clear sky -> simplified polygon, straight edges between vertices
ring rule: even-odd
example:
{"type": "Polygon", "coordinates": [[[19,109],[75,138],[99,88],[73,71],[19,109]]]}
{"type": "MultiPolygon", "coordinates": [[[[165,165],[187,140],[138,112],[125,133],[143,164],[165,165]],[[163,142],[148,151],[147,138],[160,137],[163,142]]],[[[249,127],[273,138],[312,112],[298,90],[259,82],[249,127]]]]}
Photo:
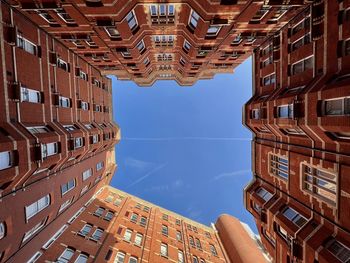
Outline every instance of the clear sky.
{"type": "Polygon", "coordinates": [[[256,233],[255,224],[251,216],[245,209],[243,203],[243,189],[252,177],[251,168],[251,133],[242,124],[242,106],[251,96],[252,85],[251,80],[251,58],[235,69],[235,74],[217,74],[214,79],[198,81],[193,87],[181,87],[174,81],[158,81],[151,87],[139,87],[131,81],[119,81],[113,76],[113,108],[115,120],[121,128],[122,140],[116,147],[118,170],[112,181],[113,186],[151,202],[207,225],[215,221],[220,214],[228,213],[249,224],[256,233]]]}

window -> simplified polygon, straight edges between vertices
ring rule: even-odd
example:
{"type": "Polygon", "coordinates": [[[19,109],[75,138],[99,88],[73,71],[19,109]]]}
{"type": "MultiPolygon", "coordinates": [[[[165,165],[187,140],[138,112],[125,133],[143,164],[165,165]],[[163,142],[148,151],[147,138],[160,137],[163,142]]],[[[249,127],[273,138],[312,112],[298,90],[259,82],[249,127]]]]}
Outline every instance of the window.
{"type": "Polygon", "coordinates": [[[302,135],[302,136],[306,135],[304,131],[297,127],[295,128],[289,128],[283,129],[284,133],[292,135],[302,135]]]}
{"type": "Polygon", "coordinates": [[[333,204],[336,202],[336,192],[337,187],[336,180],[336,174],[328,171],[305,164],[301,164],[303,173],[303,180],[304,186],[303,188],[314,194],[323,198],[329,201],[333,204]]]}
{"type": "Polygon", "coordinates": [[[134,240],[135,245],[140,246],[141,246],[143,237],[143,235],[139,233],[137,233],[134,240]]]}
{"type": "Polygon", "coordinates": [[[340,242],[334,239],[330,240],[326,246],[326,247],[330,253],[331,253],[338,259],[342,262],[349,262],[350,258],[350,248],[346,246],[340,242]]]}
{"type": "Polygon", "coordinates": [[[68,225],[63,225],[54,235],[54,236],[49,239],[43,246],[43,249],[48,249],[61,235],[68,227],[68,225]]]}
{"type": "Polygon", "coordinates": [[[71,248],[66,248],[59,258],[57,259],[57,263],[68,263],[72,257],[75,251],[71,248]]]}
{"type": "Polygon", "coordinates": [[[85,224],[82,229],[81,229],[79,233],[84,236],[87,236],[90,232],[92,228],[92,225],[90,224],[85,224]]]}
{"type": "Polygon", "coordinates": [[[207,31],[206,36],[207,37],[212,37],[217,36],[221,28],[221,26],[211,25],[210,25],[207,31]]]}
{"type": "Polygon", "coordinates": [[[174,44],[175,36],[173,35],[155,35],[153,36],[153,40],[154,42],[156,47],[160,47],[173,46],[174,44]]]}
{"type": "Polygon", "coordinates": [[[43,18],[44,20],[50,24],[56,24],[56,22],[54,18],[46,11],[42,10],[38,10],[35,12],[37,12],[39,16],[43,18]]]}
{"type": "Polygon", "coordinates": [[[180,226],[181,225],[181,221],[178,219],[176,219],[176,225],[180,226]]]}
{"type": "Polygon", "coordinates": [[[177,231],[176,233],[176,237],[178,241],[182,241],[182,235],[181,231],[177,231]]]}
{"type": "Polygon", "coordinates": [[[68,24],[72,24],[72,23],[74,24],[75,22],[67,12],[62,8],[59,8],[55,10],[57,14],[64,22],[68,24]]]}
{"type": "Polygon", "coordinates": [[[264,188],[263,187],[259,187],[256,192],[256,194],[262,198],[264,200],[266,201],[264,202],[268,202],[271,199],[273,195],[268,191],[264,188]]]}
{"type": "Polygon", "coordinates": [[[234,45],[239,45],[242,41],[243,40],[241,36],[242,35],[236,35],[231,44],[234,45]]]}
{"type": "Polygon", "coordinates": [[[28,220],[35,215],[50,205],[50,195],[46,195],[30,205],[25,207],[26,215],[26,220],[28,220]]]}
{"type": "Polygon", "coordinates": [[[100,240],[103,234],[104,230],[99,228],[97,228],[93,234],[91,238],[97,241],[100,240]]]}
{"type": "Polygon", "coordinates": [[[81,101],[81,109],[84,110],[88,110],[89,108],[89,103],[87,102],[81,101]]]}
{"type": "Polygon", "coordinates": [[[184,263],[185,262],[184,259],[184,254],[182,250],[178,250],[178,263],[184,263]]]}
{"type": "Polygon", "coordinates": [[[48,126],[34,126],[32,127],[26,127],[28,131],[32,133],[32,134],[41,133],[45,133],[50,132],[50,128],[49,130],[48,126]]]}
{"type": "Polygon", "coordinates": [[[174,23],[174,18],[175,10],[174,5],[166,4],[157,4],[159,5],[152,4],[150,7],[150,11],[152,24],[170,24],[174,23]]]}
{"type": "Polygon", "coordinates": [[[80,148],[84,145],[84,141],[82,137],[76,137],[78,138],[74,138],[73,141],[74,145],[74,149],[76,149],[80,148]]]}
{"type": "Polygon", "coordinates": [[[73,198],[67,200],[63,203],[62,204],[59,209],[58,213],[60,213],[64,210],[72,203],[73,199],[73,198]]]}
{"type": "Polygon", "coordinates": [[[129,49],[125,49],[125,50],[120,52],[123,57],[126,58],[131,58],[131,53],[129,49]]]}
{"type": "Polygon", "coordinates": [[[56,154],[58,153],[58,142],[55,142],[53,143],[42,144],[41,146],[41,150],[42,156],[43,159],[56,154]]]}
{"type": "Polygon", "coordinates": [[[291,242],[291,237],[285,229],[278,225],[277,224],[276,230],[279,235],[288,243],[289,246],[291,242]]]}
{"type": "Polygon", "coordinates": [[[130,257],[129,259],[129,263],[137,263],[137,258],[133,257],[130,257]]]}
{"type": "Polygon", "coordinates": [[[292,222],[299,227],[302,227],[307,221],[307,219],[303,216],[298,213],[298,212],[293,209],[289,207],[286,207],[283,212],[283,215],[292,222]]]}
{"type": "Polygon", "coordinates": [[[138,25],[134,11],[131,11],[126,17],[126,19],[130,29],[131,30],[133,31],[137,26],[138,25]]]}
{"type": "Polygon", "coordinates": [[[37,46],[33,43],[27,39],[23,37],[24,36],[18,34],[17,37],[17,44],[16,42],[17,47],[18,47],[31,54],[36,55],[37,55],[37,46]]]}
{"type": "Polygon", "coordinates": [[[143,62],[146,67],[150,64],[150,59],[147,57],[143,62]]]}
{"type": "Polygon", "coordinates": [[[211,234],[209,232],[205,232],[205,234],[207,238],[211,238],[211,234]]]}
{"type": "Polygon", "coordinates": [[[183,48],[186,52],[190,52],[189,51],[191,47],[191,44],[185,39],[183,44],[183,48]]]}
{"type": "Polygon", "coordinates": [[[287,118],[292,119],[294,116],[294,110],[293,104],[289,104],[285,105],[277,106],[277,118],[287,118]]]}
{"type": "Polygon", "coordinates": [[[96,211],[95,210],[94,215],[98,216],[98,217],[102,216],[103,212],[104,214],[105,209],[101,207],[98,207],[96,211]]]}
{"type": "Polygon", "coordinates": [[[22,243],[23,242],[27,241],[30,237],[37,233],[42,227],[44,227],[45,224],[47,220],[47,218],[46,218],[37,224],[31,229],[27,232],[25,234],[23,238],[23,239],[22,243]]]}
{"type": "Polygon", "coordinates": [[[77,130],[77,127],[73,125],[63,125],[63,127],[64,127],[66,131],[72,131],[77,130]]]}
{"type": "Polygon", "coordinates": [[[162,225],[162,234],[166,236],[168,236],[168,227],[164,225],[162,225]]]}
{"type": "Polygon", "coordinates": [[[124,240],[130,242],[131,241],[132,231],[133,230],[127,229],[126,228],[124,235],[124,240]]]}
{"type": "Polygon", "coordinates": [[[198,21],[200,17],[193,9],[191,12],[191,14],[189,20],[189,25],[193,30],[197,27],[198,21]]]}
{"type": "Polygon", "coordinates": [[[108,221],[112,220],[112,219],[114,215],[114,213],[110,211],[108,211],[105,216],[104,219],[108,221]]]}
{"type": "Polygon", "coordinates": [[[157,60],[160,61],[172,61],[173,59],[173,55],[169,53],[161,53],[163,54],[158,54],[157,56],[157,60]]]}
{"type": "Polygon", "coordinates": [[[260,109],[252,109],[251,112],[251,119],[254,119],[259,120],[260,118],[260,109]]]}
{"type": "Polygon", "coordinates": [[[308,17],[304,19],[294,26],[291,30],[291,35],[293,35],[300,31],[300,30],[304,29],[308,29],[310,26],[310,17],[308,17]]]}
{"type": "Polygon", "coordinates": [[[69,64],[67,62],[60,58],[57,58],[57,67],[64,70],[65,71],[69,71],[69,64]]]}
{"type": "Polygon", "coordinates": [[[273,57],[271,56],[270,55],[267,59],[262,62],[262,67],[265,67],[273,63],[273,57]]]}
{"type": "Polygon", "coordinates": [[[196,239],[196,243],[197,249],[202,250],[202,248],[200,240],[197,238],[196,239]]]}
{"type": "Polygon", "coordinates": [[[214,245],[210,244],[209,243],[211,253],[213,256],[217,256],[218,255],[216,249],[214,245]]]}
{"type": "Polygon", "coordinates": [[[246,39],[246,43],[245,44],[249,45],[253,44],[256,40],[256,37],[254,36],[247,36],[246,39]]]}
{"type": "Polygon", "coordinates": [[[258,204],[257,203],[252,201],[252,206],[255,211],[259,214],[261,214],[262,207],[258,204]]]}
{"type": "Polygon", "coordinates": [[[85,254],[79,254],[79,255],[74,263],[86,263],[88,260],[89,256],[85,254]]]}
{"type": "Polygon", "coordinates": [[[269,45],[263,48],[262,52],[262,56],[264,56],[271,53],[273,50],[273,46],[274,45],[270,44],[269,45]]]}
{"type": "Polygon", "coordinates": [[[61,186],[61,192],[62,196],[74,188],[75,188],[75,179],[73,179],[71,180],[66,183],[62,185],[61,186]]]}
{"type": "Polygon", "coordinates": [[[57,104],[61,107],[66,108],[70,108],[71,106],[71,102],[69,98],[61,96],[59,96],[59,104],[57,104]]]}
{"type": "Polygon", "coordinates": [[[107,33],[110,36],[108,37],[115,38],[120,38],[121,36],[120,37],[120,32],[114,27],[106,27],[104,28],[107,33]]]}
{"type": "Polygon", "coordinates": [[[137,223],[138,217],[138,215],[134,213],[133,212],[130,219],[132,221],[130,222],[137,223]]]}
{"type": "Polygon", "coordinates": [[[41,103],[41,93],[39,91],[31,89],[25,87],[21,87],[21,102],[39,103],[41,103]]]}
{"type": "Polygon", "coordinates": [[[97,171],[101,170],[104,166],[104,164],[102,160],[101,162],[97,163],[96,166],[96,171],[97,171]]]}
{"type": "Polygon", "coordinates": [[[162,218],[163,220],[168,221],[168,215],[164,214],[163,213],[162,218]]]}
{"type": "Polygon", "coordinates": [[[194,241],[192,236],[189,236],[189,242],[191,246],[191,247],[195,247],[194,241]]]}
{"type": "Polygon", "coordinates": [[[142,216],[140,220],[140,225],[144,227],[146,226],[147,222],[147,218],[142,216]]]}
{"type": "Polygon", "coordinates": [[[262,6],[253,17],[251,20],[251,21],[255,22],[259,22],[268,12],[270,9],[270,7],[268,6],[262,6]]]}
{"type": "Polygon", "coordinates": [[[138,46],[136,46],[140,53],[142,53],[145,49],[145,45],[143,40],[142,40],[136,45],[138,46]]]}
{"type": "Polygon", "coordinates": [[[92,176],[93,172],[93,171],[91,168],[83,172],[82,177],[83,181],[87,180],[88,178],[92,176]]]}
{"type": "Polygon", "coordinates": [[[338,98],[327,100],[326,100],[322,103],[324,103],[323,110],[324,108],[324,115],[329,116],[334,116],[349,115],[350,113],[350,97],[346,97],[342,98],[338,98]]]}
{"type": "Polygon", "coordinates": [[[313,67],[313,56],[312,56],[305,58],[293,64],[292,65],[292,75],[295,75],[303,72],[307,70],[308,69],[312,69],[313,67]]]}
{"type": "MultiPolygon", "coordinates": [[[[35,253],[27,262],[28,263],[35,263],[40,257],[43,253],[44,252],[39,251],[35,253]]],[[[0,253],[0,257],[1,259],[1,255],[0,253]]]]}
{"type": "Polygon", "coordinates": [[[3,170],[12,167],[14,164],[13,156],[11,151],[6,151],[4,152],[0,152],[0,170],[3,170]]]}
{"type": "Polygon", "coordinates": [[[281,157],[270,153],[269,155],[270,171],[270,172],[272,175],[280,177],[286,180],[288,180],[289,175],[289,171],[288,166],[289,162],[287,157],[281,157]]]}
{"type": "Polygon", "coordinates": [[[275,246],[276,242],[274,237],[267,231],[265,230],[267,229],[263,229],[262,234],[263,232],[264,237],[274,246],[275,246]]]}
{"type": "Polygon", "coordinates": [[[263,86],[267,86],[275,83],[276,79],[275,78],[275,73],[274,73],[272,74],[271,74],[267,76],[266,75],[263,79],[263,86]]]}
{"type": "MultiPolygon", "coordinates": [[[[347,56],[350,55],[350,39],[346,39],[348,40],[342,40],[338,42],[338,55],[339,57],[343,56],[347,56]]],[[[350,11],[346,12],[350,14],[350,11]]]]}
{"type": "Polygon", "coordinates": [[[146,206],[144,206],[143,211],[148,212],[150,211],[150,208],[146,206]]]}
{"type": "Polygon", "coordinates": [[[118,252],[114,261],[114,263],[124,263],[125,257],[125,253],[121,252],[118,252]]]}
{"type": "Polygon", "coordinates": [[[193,256],[193,258],[192,262],[195,263],[199,263],[198,260],[199,259],[195,256],[193,256]]]}
{"type": "Polygon", "coordinates": [[[311,34],[309,33],[304,36],[300,38],[291,44],[291,51],[292,51],[296,50],[305,45],[310,43],[311,41],[311,34]]]}
{"type": "Polygon", "coordinates": [[[5,224],[6,223],[2,222],[0,224],[0,240],[4,238],[6,234],[6,229],[5,224]]]}
{"type": "Polygon", "coordinates": [[[168,255],[168,248],[167,244],[163,243],[161,243],[161,248],[160,250],[161,256],[167,257],[168,255]]]}
{"type": "Polygon", "coordinates": [[[70,224],[82,213],[85,209],[86,208],[82,207],[78,210],[79,211],[75,213],[68,221],[69,225],[70,224]]]}

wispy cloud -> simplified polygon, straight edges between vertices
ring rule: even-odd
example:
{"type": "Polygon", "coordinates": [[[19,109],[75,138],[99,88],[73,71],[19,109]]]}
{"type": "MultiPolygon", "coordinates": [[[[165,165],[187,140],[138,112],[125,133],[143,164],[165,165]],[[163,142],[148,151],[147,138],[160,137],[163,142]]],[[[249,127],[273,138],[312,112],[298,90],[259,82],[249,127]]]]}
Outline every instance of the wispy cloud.
{"type": "Polygon", "coordinates": [[[187,210],[188,217],[194,220],[198,220],[198,218],[202,215],[202,211],[198,209],[196,209],[193,207],[189,207],[187,210]]]}
{"type": "Polygon", "coordinates": [[[133,137],[123,137],[122,140],[135,141],[167,141],[186,140],[194,140],[213,141],[251,141],[251,138],[228,137],[157,137],[151,138],[133,137]]]}
{"type": "Polygon", "coordinates": [[[157,192],[167,191],[172,190],[172,191],[183,187],[184,185],[184,184],[183,180],[179,179],[176,180],[170,183],[166,184],[158,185],[154,185],[143,190],[150,192],[156,191],[157,192]]]}
{"type": "Polygon", "coordinates": [[[126,187],[129,188],[138,184],[147,178],[151,175],[155,173],[165,167],[168,163],[164,163],[160,165],[159,165],[146,174],[135,181],[128,186],[126,187]]]}
{"type": "Polygon", "coordinates": [[[151,167],[155,164],[154,163],[145,161],[130,157],[127,157],[124,162],[126,166],[127,166],[138,169],[139,170],[143,170],[151,167]]]}
{"type": "Polygon", "coordinates": [[[244,169],[246,170],[241,170],[230,172],[222,173],[214,177],[212,181],[216,181],[222,179],[222,178],[233,177],[244,174],[251,172],[251,170],[249,169],[244,169]]]}

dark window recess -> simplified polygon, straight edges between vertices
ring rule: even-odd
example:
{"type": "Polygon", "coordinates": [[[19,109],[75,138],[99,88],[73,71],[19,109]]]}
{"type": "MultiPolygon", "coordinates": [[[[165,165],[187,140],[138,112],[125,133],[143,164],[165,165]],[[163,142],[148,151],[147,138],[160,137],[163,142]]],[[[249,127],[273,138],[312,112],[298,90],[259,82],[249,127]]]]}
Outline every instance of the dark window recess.
{"type": "Polygon", "coordinates": [[[86,1],[86,6],[89,7],[102,7],[103,5],[102,1],[90,0],[86,0],[85,3],[86,1]]]}
{"type": "Polygon", "coordinates": [[[110,260],[112,253],[112,251],[113,250],[109,249],[105,257],[105,260],[108,260],[106,261],[110,260]]]}
{"type": "Polygon", "coordinates": [[[118,234],[120,235],[121,234],[123,229],[121,228],[123,227],[119,227],[117,233],[118,234]]]}
{"type": "Polygon", "coordinates": [[[230,5],[237,4],[237,0],[221,0],[220,3],[220,5],[230,5]]]}

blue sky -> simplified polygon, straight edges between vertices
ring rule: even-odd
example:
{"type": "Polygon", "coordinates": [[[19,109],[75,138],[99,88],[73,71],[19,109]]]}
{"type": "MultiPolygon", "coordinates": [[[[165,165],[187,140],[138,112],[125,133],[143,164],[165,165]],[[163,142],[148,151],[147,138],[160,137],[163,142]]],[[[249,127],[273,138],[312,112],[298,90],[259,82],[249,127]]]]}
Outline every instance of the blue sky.
{"type": "Polygon", "coordinates": [[[214,79],[198,81],[193,87],[181,87],[174,81],[158,81],[151,87],[139,87],[131,81],[119,81],[113,76],[113,104],[114,118],[121,128],[122,138],[120,143],[116,147],[118,170],[111,183],[115,187],[134,195],[207,225],[215,221],[220,214],[228,213],[247,223],[256,231],[254,221],[243,205],[243,188],[251,178],[251,134],[242,124],[242,106],[251,96],[251,58],[235,69],[235,74],[217,74],[214,79]]]}

